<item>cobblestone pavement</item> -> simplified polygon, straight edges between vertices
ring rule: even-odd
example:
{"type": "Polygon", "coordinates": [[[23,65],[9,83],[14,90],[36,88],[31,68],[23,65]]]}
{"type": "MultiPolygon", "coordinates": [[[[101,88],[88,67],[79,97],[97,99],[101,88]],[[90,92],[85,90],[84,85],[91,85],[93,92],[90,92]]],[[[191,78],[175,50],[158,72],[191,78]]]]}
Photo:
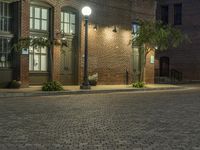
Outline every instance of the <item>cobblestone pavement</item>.
{"type": "Polygon", "coordinates": [[[127,93],[103,94],[81,95],[49,97],[19,98],[0,99],[0,150],[200,150],[200,90],[196,90],[180,91],[174,91],[127,93]]]}

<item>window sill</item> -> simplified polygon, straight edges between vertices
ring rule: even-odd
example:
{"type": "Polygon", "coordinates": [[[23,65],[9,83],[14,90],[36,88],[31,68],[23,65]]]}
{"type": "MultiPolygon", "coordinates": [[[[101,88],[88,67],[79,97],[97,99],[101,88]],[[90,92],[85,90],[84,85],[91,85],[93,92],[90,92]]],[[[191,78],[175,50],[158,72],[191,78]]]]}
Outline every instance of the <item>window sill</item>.
{"type": "Polygon", "coordinates": [[[45,74],[43,75],[48,74],[49,74],[49,72],[43,71],[29,71],[29,74],[45,74]]]}

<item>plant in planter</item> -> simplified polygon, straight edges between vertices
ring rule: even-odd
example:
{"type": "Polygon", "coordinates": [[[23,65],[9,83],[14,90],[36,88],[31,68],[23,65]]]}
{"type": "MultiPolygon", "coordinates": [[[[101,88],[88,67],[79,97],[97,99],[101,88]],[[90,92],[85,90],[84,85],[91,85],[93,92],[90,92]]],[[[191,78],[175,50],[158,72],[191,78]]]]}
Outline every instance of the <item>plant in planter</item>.
{"type": "Polygon", "coordinates": [[[63,91],[64,89],[61,83],[57,81],[50,81],[52,82],[47,82],[43,84],[42,91],[63,91]]]}
{"type": "Polygon", "coordinates": [[[88,77],[89,83],[91,86],[96,86],[97,85],[98,77],[98,73],[95,74],[88,77]]]}
{"type": "Polygon", "coordinates": [[[12,80],[8,85],[8,88],[13,89],[19,89],[21,86],[21,81],[12,80]]]}
{"type": "Polygon", "coordinates": [[[145,86],[144,82],[136,82],[131,85],[135,88],[145,88],[145,86]]]}

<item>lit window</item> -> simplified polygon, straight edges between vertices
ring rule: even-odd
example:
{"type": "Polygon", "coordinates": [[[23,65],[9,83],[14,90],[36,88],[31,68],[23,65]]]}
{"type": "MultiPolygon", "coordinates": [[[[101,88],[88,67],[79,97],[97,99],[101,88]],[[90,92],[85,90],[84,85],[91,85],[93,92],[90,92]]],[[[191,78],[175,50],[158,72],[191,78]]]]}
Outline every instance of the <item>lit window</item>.
{"type": "Polygon", "coordinates": [[[61,12],[61,30],[68,34],[75,34],[76,32],[75,28],[76,24],[76,15],[74,13],[70,12],[61,12]]]}
{"type": "Polygon", "coordinates": [[[10,68],[11,66],[11,55],[10,40],[12,39],[4,37],[0,37],[0,68],[10,68]]]}
{"type": "Polygon", "coordinates": [[[9,32],[10,32],[11,28],[10,26],[11,24],[10,20],[11,22],[11,20],[10,5],[7,3],[0,2],[0,31],[9,32]]]}
{"type": "Polygon", "coordinates": [[[47,68],[48,64],[48,51],[47,49],[49,48],[45,47],[30,47],[29,50],[29,70],[32,71],[48,71],[48,66],[47,68]]]}
{"type": "Polygon", "coordinates": [[[48,15],[48,9],[46,8],[44,8],[36,6],[31,6],[30,9],[30,29],[32,30],[36,30],[47,31],[48,29],[49,18],[48,15]]]}

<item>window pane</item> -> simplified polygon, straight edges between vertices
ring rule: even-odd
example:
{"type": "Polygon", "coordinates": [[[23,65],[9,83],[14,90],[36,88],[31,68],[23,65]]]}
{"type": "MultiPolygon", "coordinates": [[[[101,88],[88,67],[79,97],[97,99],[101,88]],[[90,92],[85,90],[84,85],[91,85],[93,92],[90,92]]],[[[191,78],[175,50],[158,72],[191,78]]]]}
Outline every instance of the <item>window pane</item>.
{"type": "Polygon", "coordinates": [[[47,9],[42,9],[42,19],[47,19],[47,9]]]}
{"type": "Polygon", "coordinates": [[[46,47],[42,47],[41,49],[41,53],[46,54],[47,52],[47,48],[46,47]]]}
{"type": "Polygon", "coordinates": [[[31,54],[29,54],[29,70],[33,70],[33,55],[31,54]]]}
{"type": "Polygon", "coordinates": [[[70,34],[71,32],[71,34],[75,34],[75,25],[71,24],[70,34]]]}
{"type": "Polygon", "coordinates": [[[174,24],[177,25],[181,25],[182,23],[182,4],[175,4],[174,7],[174,24]]]}
{"type": "Polygon", "coordinates": [[[39,71],[40,69],[40,55],[35,54],[34,57],[34,69],[35,71],[39,71]]]}
{"type": "Polygon", "coordinates": [[[70,17],[70,23],[76,24],[75,23],[75,14],[71,14],[70,17]]]}
{"type": "Polygon", "coordinates": [[[64,22],[69,22],[69,13],[65,13],[64,16],[64,22]]]}
{"type": "Polygon", "coordinates": [[[168,6],[161,6],[161,20],[164,24],[168,24],[169,14],[169,10],[168,6]]]}
{"type": "Polygon", "coordinates": [[[38,29],[39,31],[40,27],[40,20],[39,19],[35,19],[34,25],[34,29],[38,29]]]}
{"type": "Polygon", "coordinates": [[[29,53],[33,53],[33,47],[31,47],[33,46],[29,47],[29,53]]]}
{"type": "Polygon", "coordinates": [[[47,71],[47,55],[42,55],[41,58],[41,71],[47,71]]]}
{"type": "Polygon", "coordinates": [[[34,28],[33,27],[33,20],[34,19],[30,18],[30,29],[34,28]]]}
{"type": "Polygon", "coordinates": [[[40,8],[35,8],[35,18],[40,18],[40,8]]]}
{"type": "Polygon", "coordinates": [[[63,31],[64,30],[63,25],[65,24],[61,23],[61,31],[63,31]]]}
{"type": "Polygon", "coordinates": [[[9,38],[0,37],[0,67],[6,68],[11,67],[11,63],[10,61],[12,60],[10,47],[9,45],[9,41],[11,40],[8,40],[9,38]]]}
{"type": "Polygon", "coordinates": [[[61,22],[63,22],[63,16],[64,16],[63,12],[61,12],[61,22]]]}
{"type": "Polygon", "coordinates": [[[65,33],[69,33],[69,24],[64,24],[64,31],[65,33]]]}
{"type": "Polygon", "coordinates": [[[40,49],[39,48],[35,48],[34,51],[36,53],[40,53],[40,49]]]}
{"type": "Polygon", "coordinates": [[[30,17],[33,17],[33,7],[30,7],[30,17]]]}
{"type": "Polygon", "coordinates": [[[42,30],[47,30],[47,21],[46,20],[42,20],[42,30]]]}

